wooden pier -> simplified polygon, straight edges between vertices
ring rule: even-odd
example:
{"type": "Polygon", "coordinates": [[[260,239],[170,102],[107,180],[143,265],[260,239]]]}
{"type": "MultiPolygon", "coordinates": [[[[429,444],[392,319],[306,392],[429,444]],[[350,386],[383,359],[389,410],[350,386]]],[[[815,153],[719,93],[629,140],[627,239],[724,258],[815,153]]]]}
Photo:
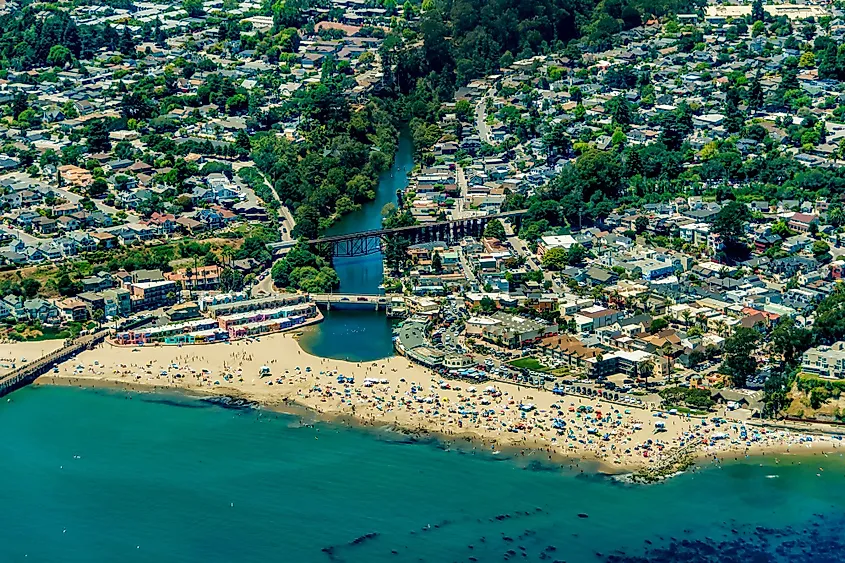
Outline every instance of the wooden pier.
{"type": "Polygon", "coordinates": [[[74,357],[84,350],[89,349],[102,342],[109,333],[109,330],[102,330],[97,333],[80,337],[69,341],[61,348],[34,361],[20,366],[0,378],[0,397],[10,393],[15,390],[30,384],[40,376],[50,371],[53,367],[74,357]]]}

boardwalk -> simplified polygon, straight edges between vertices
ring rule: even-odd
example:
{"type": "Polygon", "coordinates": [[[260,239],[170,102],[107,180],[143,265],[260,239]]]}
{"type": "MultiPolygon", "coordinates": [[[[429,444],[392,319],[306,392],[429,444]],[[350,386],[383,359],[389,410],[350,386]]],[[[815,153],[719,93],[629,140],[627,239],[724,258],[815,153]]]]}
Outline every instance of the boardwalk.
{"type": "Polygon", "coordinates": [[[32,362],[20,366],[0,379],[0,397],[31,383],[41,375],[45,374],[56,365],[72,358],[82,351],[103,342],[109,331],[102,330],[94,334],[83,336],[67,342],[63,347],[32,362]]]}

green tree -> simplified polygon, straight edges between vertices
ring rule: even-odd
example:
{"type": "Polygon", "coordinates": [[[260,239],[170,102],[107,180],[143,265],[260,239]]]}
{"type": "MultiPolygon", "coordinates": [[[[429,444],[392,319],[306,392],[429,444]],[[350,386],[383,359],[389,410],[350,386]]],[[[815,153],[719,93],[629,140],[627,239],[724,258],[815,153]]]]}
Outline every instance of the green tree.
{"type": "Polygon", "coordinates": [[[760,333],[751,328],[737,327],[734,332],[725,342],[723,367],[733,386],[739,388],[744,387],[748,378],[754,375],[757,370],[757,361],[752,355],[757,349],[757,344],[760,339],[760,333]]]}
{"type": "Polygon", "coordinates": [[[657,318],[653,319],[649,327],[649,332],[654,334],[663,330],[669,326],[669,322],[664,318],[657,318]]]}
{"type": "Polygon", "coordinates": [[[788,365],[793,365],[810,346],[812,341],[812,333],[809,331],[797,326],[793,317],[786,316],[782,318],[771,334],[771,350],[774,356],[782,360],[788,365]]]}
{"type": "Polygon", "coordinates": [[[649,221],[648,217],[641,215],[636,218],[635,223],[635,229],[638,235],[646,231],[649,225],[649,221]]]}
{"type": "Polygon", "coordinates": [[[753,0],[752,3],[751,19],[755,22],[760,21],[765,21],[765,12],[762,0],[753,0]]]}
{"type": "Polygon", "coordinates": [[[182,0],[182,6],[185,10],[189,17],[199,17],[205,14],[202,0],[182,0]]]}
{"type": "Polygon", "coordinates": [[[50,49],[47,59],[48,66],[63,67],[68,63],[72,61],[73,56],[70,50],[66,47],[62,45],[53,45],[50,49]]]}
{"type": "Polygon", "coordinates": [[[487,224],[484,230],[484,237],[493,238],[503,241],[506,239],[506,234],[505,229],[502,223],[498,219],[494,219],[487,224]]]}
{"type": "Polygon", "coordinates": [[[37,280],[33,278],[26,277],[21,281],[20,286],[23,292],[23,296],[27,299],[31,299],[35,297],[38,293],[41,288],[41,283],[37,280]]]}
{"type": "Polygon", "coordinates": [[[751,214],[747,206],[741,203],[734,201],[730,201],[721,208],[713,223],[712,231],[719,235],[723,244],[725,245],[725,251],[729,254],[736,254],[740,248],[745,248],[740,242],[744,236],[745,225],[751,218],[751,214]]]}
{"type": "Polygon", "coordinates": [[[442,273],[443,269],[443,265],[441,256],[439,252],[435,251],[432,258],[432,268],[434,272],[438,274],[442,273]]]}
{"type": "Polygon", "coordinates": [[[545,251],[542,260],[543,266],[547,269],[555,271],[564,269],[569,263],[569,253],[564,247],[554,247],[545,251]]]}

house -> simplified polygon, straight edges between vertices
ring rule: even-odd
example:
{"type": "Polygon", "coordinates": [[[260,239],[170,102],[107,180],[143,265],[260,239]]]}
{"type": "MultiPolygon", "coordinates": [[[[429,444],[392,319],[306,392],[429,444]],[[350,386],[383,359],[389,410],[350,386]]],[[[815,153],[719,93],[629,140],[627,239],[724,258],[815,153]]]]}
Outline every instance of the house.
{"type": "Polygon", "coordinates": [[[54,325],[58,324],[61,318],[59,309],[51,303],[43,299],[35,298],[23,302],[23,310],[26,318],[32,321],[39,321],[45,325],[54,325]]]}
{"type": "Polygon", "coordinates": [[[134,282],[129,284],[127,288],[130,292],[133,311],[152,309],[172,304],[176,299],[177,286],[176,282],[169,280],[164,280],[160,281],[134,282]]]}
{"type": "Polygon", "coordinates": [[[206,225],[203,223],[194,219],[187,217],[179,217],[175,222],[182,230],[189,234],[192,234],[206,230],[206,225]]]}
{"type": "Polygon", "coordinates": [[[234,201],[240,199],[241,193],[233,183],[222,173],[212,173],[206,178],[206,182],[209,188],[212,192],[215,200],[219,202],[226,201],[234,201]]]}
{"type": "Polygon", "coordinates": [[[146,221],[142,221],[143,224],[153,229],[160,234],[168,234],[174,232],[177,226],[176,217],[172,214],[161,214],[155,211],[146,221]]]}
{"type": "Polygon", "coordinates": [[[33,230],[42,234],[50,234],[56,232],[58,224],[56,220],[43,216],[39,216],[32,219],[31,224],[33,230]]]}
{"type": "Polygon", "coordinates": [[[103,276],[94,275],[80,280],[84,291],[96,292],[104,290],[112,287],[112,282],[110,278],[103,276]]]}
{"type": "Polygon", "coordinates": [[[103,291],[102,293],[104,304],[104,311],[106,318],[123,317],[128,316],[132,310],[132,305],[130,291],[124,288],[116,288],[103,291]]]}
{"type": "Polygon", "coordinates": [[[183,289],[198,290],[213,290],[219,288],[220,277],[224,269],[216,265],[212,265],[195,268],[196,269],[186,268],[164,274],[165,279],[180,283],[183,289]]]}
{"type": "Polygon", "coordinates": [[[118,244],[118,237],[110,233],[104,232],[96,232],[90,234],[91,238],[96,242],[99,247],[106,249],[110,249],[116,247],[118,244]]]}
{"type": "Polygon", "coordinates": [[[63,319],[68,322],[85,322],[88,318],[88,310],[85,304],[81,300],[73,298],[67,298],[57,303],[57,306],[63,319]]]}
{"type": "Polygon", "coordinates": [[[801,370],[828,379],[842,379],[845,375],[845,342],[840,341],[828,346],[820,346],[812,348],[806,351],[801,358],[801,370]]]}
{"type": "Polygon", "coordinates": [[[817,227],[820,219],[814,215],[803,213],[794,213],[790,218],[788,224],[789,227],[797,231],[804,232],[808,232],[814,223],[817,227]]]}
{"type": "Polygon", "coordinates": [[[620,312],[614,309],[610,309],[599,305],[594,306],[583,309],[574,315],[577,324],[581,326],[589,326],[589,330],[595,330],[602,327],[609,326],[616,322],[619,318],[620,312]]]}

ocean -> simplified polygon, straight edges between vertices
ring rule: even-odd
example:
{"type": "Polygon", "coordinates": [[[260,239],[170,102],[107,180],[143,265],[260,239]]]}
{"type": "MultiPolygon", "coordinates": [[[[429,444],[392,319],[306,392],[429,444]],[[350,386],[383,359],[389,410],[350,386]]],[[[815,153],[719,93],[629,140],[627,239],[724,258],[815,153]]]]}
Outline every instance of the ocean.
{"type": "Polygon", "coordinates": [[[845,464],[840,456],[782,457],[778,465],[772,456],[704,467],[656,485],[631,485],[579,468],[561,467],[516,455],[511,459],[436,442],[415,443],[403,435],[382,430],[353,428],[325,422],[310,424],[295,416],[250,410],[234,410],[175,395],[145,395],[54,387],[35,387],[18,391],[0,405],[0,426],[8,430],[0,444],[0,530],[0,562],[279,562],[616,561],[840,561],[845,559],[840,530],[845,520],[845,464]]]}

